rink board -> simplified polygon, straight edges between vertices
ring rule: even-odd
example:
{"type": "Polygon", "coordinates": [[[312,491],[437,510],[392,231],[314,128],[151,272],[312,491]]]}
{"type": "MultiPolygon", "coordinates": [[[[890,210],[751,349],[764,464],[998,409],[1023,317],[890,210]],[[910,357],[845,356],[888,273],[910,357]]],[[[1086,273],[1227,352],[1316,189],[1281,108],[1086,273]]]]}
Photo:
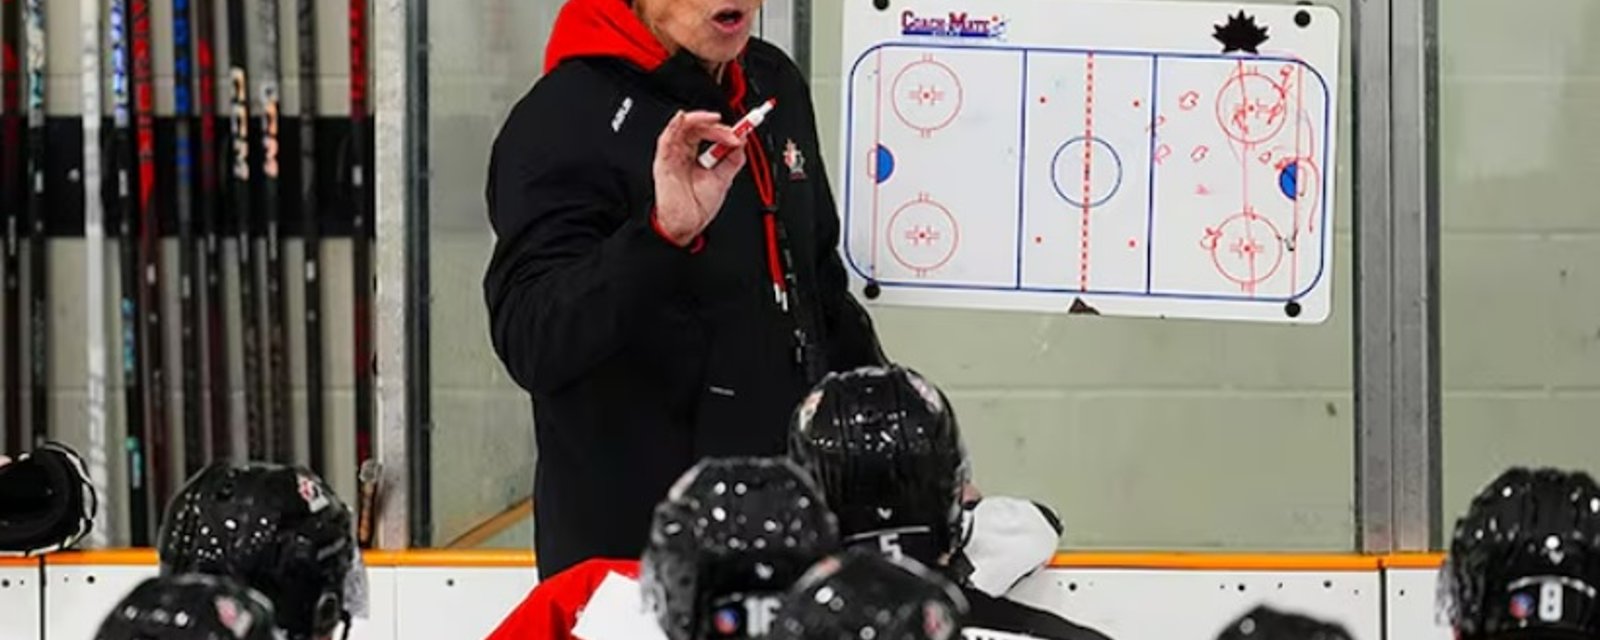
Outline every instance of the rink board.
{"type": "MultiPolygon", "coordinates": [[[[1185,561],[1163,568],[1159,562],[1140,562],[1127,567],[1074,566],[1074,555],[1066,555],[1058,565],[1026,580],[1012,593],[1017,599],[1098,628],[1117,640],[1211,640],[1231,620],[1261,603],[1345,624],[1356,640],[1376,640],[1386,636],[1422,640],[1446,640],[1450,633],[1434,621],[1435,568],[1413,561],[1402,567],[1385,568],[1381,557],[1327,556],[1333,560],[1273,569],[1274,556],[1222,568],[1185,561]]],[[[450,556],[474,557],[474,553],[431,553],[427,561],[407,560],[404,554],[383,554],[368,561],[372,614],[357,623],[350,637],[360,640],[412,640],[486,637],[537,582],[531,563],[508,562],[502,552],[496,561],[461,561],[450,556]]],[[[0,581],[11,580],[10,586],[0,588],[0,640],[91,640],[95,625],[127,590],[157,570],[150,563],[97,564],[80,559],[45,565],[48,592],[38,588],[38,566],[0,565],[0,581]]]]}

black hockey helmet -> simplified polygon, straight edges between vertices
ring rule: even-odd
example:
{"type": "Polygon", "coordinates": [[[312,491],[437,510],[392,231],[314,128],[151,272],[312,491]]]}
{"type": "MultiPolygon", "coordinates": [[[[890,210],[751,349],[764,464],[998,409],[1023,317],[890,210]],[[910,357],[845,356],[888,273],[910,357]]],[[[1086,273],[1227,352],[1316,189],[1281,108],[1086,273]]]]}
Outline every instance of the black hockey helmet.
{"type": "Polygon", "coordinates": [[[98,499],[82,459],[74,450],[60,443],[49,442],[0,466],[0,556],[32,556],[70,548],[92,530],[98,499]]]}
{"type": "Polygon", "coordinates": [[[961,637],[962,621],[969,608],[967,600],[952,583],[910,558],[894,558],[862,549],[854,549],[823,560],[796,583],[782,605],[771,636],[778,640],[859,640],[866,637],[881,640],[947,640],[961,637]]]}
{"type": "Polygon", "coordinates": [[[264,594],[275,606],[277,623],[292,640],[328,638],[342,620],[348,635],[350,615],[363,595],[358,593],[364,571],[359,566],[359,551],[354,542],[351,512],[318,475],[301,467],[262,463],[232,464],[221,462],[208,466],[193,477],[170,503],[157,544],[162,574],[203,573],[229,576],[264,594]]]}
{"type": "Polygon", "coordinates": [[[1541,638],[1600,639],[1600,615],[1596,590],[1600,583],[1600,488],[1587,473],[1545,469],[1512,468],[1497,478],[1473,500],[1466,515],[1458,520],[1440,582],[1441,606],[1461,639],[1541,638]]]}
{"type": "Polygon", "coordinates": [[[1353,640],[1353,636],[1342,626],[1301,615],[1281,611],[1265,606],[1258,606],[1231,622],[1219,635],[1217,640],[1353,640]]]}
{"type": "Polygon", "coordinates": [[[225,577],[196,574],[149,578],[137,586],[117,604],[105,618],[95,636],[95,640],[275,640],[282,637],[276,629],[271,603],[261,594],[225,577]]]}
{"type": "Polygon", "coordinates": [[[962,544],[962,490],[970,479],[970,467],[955,413],[942,392],[910,368],[894,365],[887,367],[870,366],[826,376],[801,403],[793,415],[788,454],[817,481],[838,518],[847,545],[874,545],[894,555],[903,553],[932,566],[962,544]]]}
{"type": "Polygon", "coordinates": [[[765,635],[782,594],[817,560],[838,549],[837,523],[809,478],[789,461],[779,458],[705,459],[682,475],[655,510],[649,538],[642,556],[640,580],[644,601],[671,640],[757,637],[765,635]]]}

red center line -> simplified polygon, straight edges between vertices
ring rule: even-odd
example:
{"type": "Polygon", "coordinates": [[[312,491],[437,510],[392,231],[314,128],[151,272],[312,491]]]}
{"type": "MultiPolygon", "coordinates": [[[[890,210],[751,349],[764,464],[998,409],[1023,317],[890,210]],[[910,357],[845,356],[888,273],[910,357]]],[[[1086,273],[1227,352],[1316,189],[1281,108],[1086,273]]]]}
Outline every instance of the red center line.
{"type": "MultiPolygon", "coordinates": [[[[1240,154],[1242,187],[1243,223],[1245,234],[1245,247],[1256,247],[1252,227],[1254,213],[1251,208],[1249,186],[1250,161],[1254,145],[1249,140],[1249,102],[1245,69],[1242,60],[1237,63],[1241,101],[1244,111],[1244,115],[1241,121],[1241,143],[1244,151],[1240,154]]],[[[1244,256],[1249,262],[1250,277],[1246,286],[1247,292],[1254,296],[1257,276],[1255,253],[1247,251],[1244,256]]]]}
{"type": "Polygon", "coordinates": [[[1292,195],[1292,206],[1294,214],[1294,224],[1290,236],[1296,249],[1291,256],[1291,276],[1289,284],[1289,296],[1295,295],[1298,278],[1298,265],[1300,252],[1303,248],[1299,239],[1300,229],[1300,210],[1302,189],[1306,188],[1305,181],[1308,177],[1300,155],[1301,141],[1301,115],[1303,111],[1303,82],[1304,66],[1299,64],[1296,82],[1297,98],[1293,114],[1296,124],[1295,131],[1294,154],[1292,161],[1295,174],[1294,187],[1292,195]]]}
{"type": "Polygon", "coordinates": [[[1089,281],[1090,239],[1090,212],[1092,153],[1093,145],[1094,53],[1088,53],[1086,62],[1085,101],[1085,124],[1082,193],[1080,203],[1081,211],[1080,234],[1080,260],[1079,285],[1080,291],[1087,291],[1089,281]]]}

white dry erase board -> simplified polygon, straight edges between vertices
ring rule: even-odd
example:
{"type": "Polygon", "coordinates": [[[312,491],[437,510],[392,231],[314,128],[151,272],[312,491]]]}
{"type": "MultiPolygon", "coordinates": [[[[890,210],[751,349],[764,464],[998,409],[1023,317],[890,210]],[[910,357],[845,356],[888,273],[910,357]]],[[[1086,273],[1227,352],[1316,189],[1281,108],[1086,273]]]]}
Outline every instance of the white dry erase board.
{"type": "Polygon", "coordinates": [[[1341,34],[1340,16],[1328,7],[1127,0],[853,0],[846,3],[844,22],[842,159],[837,182],[844,235],[842,250],[856,292],[869,302],[929,306],[1311,323],[1328,318],[1332,288],[1335,140],[1341,34]]]}

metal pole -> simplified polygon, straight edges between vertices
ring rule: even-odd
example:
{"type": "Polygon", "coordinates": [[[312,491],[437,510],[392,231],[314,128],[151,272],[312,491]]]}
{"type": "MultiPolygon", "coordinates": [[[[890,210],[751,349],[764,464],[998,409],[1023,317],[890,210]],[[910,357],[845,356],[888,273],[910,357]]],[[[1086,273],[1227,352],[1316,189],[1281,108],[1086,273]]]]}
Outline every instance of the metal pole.
{"type": "Polygon", "coordinates": [[[1394,299],[1394,395],[1395,551],[1429,551],[1441,545],[1441,505],[1438,265],[1439,227],[1437,168],[1436,33],[1437,0],[1393,0],[1391,19],[1391,146],[1392,196],[1391,241],[1394,299]]]}
{"type": "Polygon", "coordinates": [[[1435,42],[1436,0],[1357,0],[1354,6],[1355,29],[1356,255],[1356,438],[1358,547],[1364,552],[1427,551],[1440,545],[1440,452],[1438,340],[1438,225],[1436,167],[1435,42]]]}
{"type": "Polygon", "coordinates": [[[409,53],[407,57],[408,92],[407,103],[406,174],[410,184],[406,206],[406,308],[405,312],[407,384],[405,388],[408,411],[405,423],[408,455],[407,476],[410,486],[410,544],[422,549],[432,545],[431,409],[430,346],[429,328],[431,323],[429,258],[430,236],[430,191],[431,175],[430,148],[428,0],[411,0],[407,25],[409,53]]]}
{"type": "Polygon", "coordinates": [[[1393,550],[1396,536],[1393,519],[1393,407],[1395,400],[1391,343],[1394,332],[1392,267],[1389,234],[1392,205],[1389,138],[1391,127],[1391,108],[1388,96],[1390,72],[1390,0],[1357,0],[1352,4],[1354,51],[1354,133],[1353,166],[1356,174],[1355,235],[1355,439],[1357,547],[1363,552],[1380,553],[1393,550]]]}
{"type": "Polygon", "coordinates": [[[406,396],[408,385],[406,313],[408,289],[402,285],[407,264],[407,207],[410,184],[406,158],[413,129],[409,126],[408,37],[409,12],[413,3],[406,0],[375,0],[372,22],[374,50],[373,83],[375,90],[375,145],[374,168],[376,197],[374,271],[377,275],[375,298],[375,351],[378,362],[375,374],[377,427],[377,456],[382,465],[376,547],[386,549],[404,549],[410,541],[411,508],[408,440],[406,435],[409,407],[406,396]]]}

